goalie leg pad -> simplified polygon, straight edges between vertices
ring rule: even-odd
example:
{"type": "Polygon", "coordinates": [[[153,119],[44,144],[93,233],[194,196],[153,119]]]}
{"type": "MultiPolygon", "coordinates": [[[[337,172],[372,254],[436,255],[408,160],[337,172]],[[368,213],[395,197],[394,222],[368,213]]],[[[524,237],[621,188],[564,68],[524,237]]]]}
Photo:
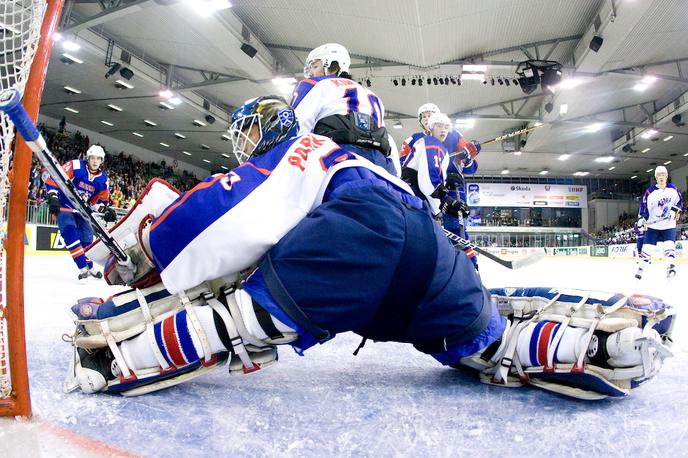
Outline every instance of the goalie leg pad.
{"type": "Polygon", "coordinates": [[[606,397],[622,397],[657,374],[665,357],[671,356],[670,350],[674,312],[670,306],[659,299],[648,296],[626,296],[618,294],[548,288],[502,288],[491,290],[493,301],[502,314],[509,317],[512,322],[505,332],[500,342],[471,357],[462,359],[460,363],[481,370],[481,380],[487,383],[516,386],[528,383],[544,389],[583,399],[598,399],[606,397]]]}

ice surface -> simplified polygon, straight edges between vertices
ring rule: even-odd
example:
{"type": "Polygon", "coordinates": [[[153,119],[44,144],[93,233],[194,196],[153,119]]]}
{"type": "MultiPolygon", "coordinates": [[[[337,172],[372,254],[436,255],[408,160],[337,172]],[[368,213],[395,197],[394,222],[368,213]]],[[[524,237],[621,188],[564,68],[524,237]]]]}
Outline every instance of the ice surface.
{"type": "Polygon", "coordinates": [[[688,456],[688,362],[685,325],[681,313],[686,306],[688,267],[680,262],[677,277],[669,284],[664,278],[664,264],[652,265],[641,283],[634,280],[635,264],[630,261],[602,259],[546,259],[526,269],[511,271],[482,258],[481,263],[483,281],[489,286],[564,286],[620,292],[652,294],[666,299],[680,310],[674,334],[674,357],[667,360],[661,374],[626,399],[591,402],[577,401],[529,387],[509,389],[483,385],[472,374],[446,368],[407,345],[369,342],[355,358],[352,354],[360,338],[348,333],[299,357],[289,348],[280,348],[280,363],[250,376],[229,376],[224,368],[168,390],[136,398],[101,395],[63,394],[61,388],[71,354],[70,345],[61,341],[62,334],[73,330],[65,309],[79,297],[106,296],[117,291],[94,279],[84,286],[76,282],[76,269],[67,255],[33,255],[26,258],[26,313],[29,367],[34,419],[25,425],[9,420],[0,421],[0,456],[99,456],[116,454],[116,450],[144,456],[312,456],[317,457],[340,456],[367,457],[392,456],[436,457],[553,456],[688,456]]]}

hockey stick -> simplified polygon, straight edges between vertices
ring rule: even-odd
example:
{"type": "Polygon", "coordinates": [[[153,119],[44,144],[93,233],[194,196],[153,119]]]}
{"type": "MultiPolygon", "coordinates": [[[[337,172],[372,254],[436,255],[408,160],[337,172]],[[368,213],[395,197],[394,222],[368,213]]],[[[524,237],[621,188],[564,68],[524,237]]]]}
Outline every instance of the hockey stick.
{"type": "Polygon", "coordinates": [[[535,263],[546,257],[544,251],[535,252],[523,258],[511,261],[508,261],[497,256],[479,247],[470,241],[460,237],[446,229],[443,229],[447,237],[453,242],[455,247],[469,247],[489,259],[501,265],[510,269],[517,269],[525,267],[535,263]]]}
{"type": "MultiPolygon", "coordinates": [[[[546,124],[542,123],[544,124],[540,124],[517,130],[479,143],[481,146],[501,141],[505,139],[509,138],[526,133],[528,133],[532,131],[541,128],[546,124]]],[[[464,151],[459,151],[449,154],[449,157],[452,157],[462,153],[464,151]]]]}
{"type": "Polygon", "coordinates": [[[5,112],[12,121],[18,131],[46,169],[59,188],[84,218],[85,216],[97,235],[120,262],[127,263],[128,259],[127,255],[102,224],[94,215],[91,209],[78,194],[72,182],[53,155],[48,149],[45,141],[28,115],[21,104],[21,95],[18,90],[11,88],[0,93],[0,111],[5,112]]]}

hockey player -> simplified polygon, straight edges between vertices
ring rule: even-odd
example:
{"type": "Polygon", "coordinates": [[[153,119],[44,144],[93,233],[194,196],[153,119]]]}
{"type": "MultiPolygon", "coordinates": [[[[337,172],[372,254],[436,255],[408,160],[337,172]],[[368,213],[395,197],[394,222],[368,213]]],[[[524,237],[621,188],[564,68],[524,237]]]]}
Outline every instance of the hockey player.
{"type": "Polygon", "coordinates": [[[641,279],[645,266],[651,263],[651,254],[657,242],[663,242],[664,256],[668,260],[667,279],[676,276],[675,263],[675,243],[677,230],[676,226],[681,214],[683,205],[681,192],[672,183],[667,183],[668,172],[665,166],[656,166],[655,173],[656,185],[651,185],[645,192],[641,202],[638,221],[637,225],[642,228],[647,228],[639,258],[640,258],[636,279],[641,279]]]}
{"type": "Polygon", "coordinates": [[[416,195],[426,200],[433,215],[437,220],[441,219],[443,214],[453,215],[457,217],[468,213],[468,208],[464,203],[449,195],[446,185],[447,170],[450,160],[443,142],[447,138],[451,125],[449,118],[443,113],[433,113],[426,122],[431,135],[426,135],[418,139],[405,157],[405,164],[402,170],[402,177],[411,187],[416,195]]]}
{"type": "MultiPolygon", "coordinates": [[[[464,203],[467,203],[465,185],[464,174],[472,174],[476,173],[478,165],[476,157],[480,150],[480,144],[476,142],[469,142],[455,129],[450,129],[447,135],[442,142],[446,149],[449,156],[449,161],[446,173],[446,184],[447,196],[464,203]]],[[[434,103],[427,103],[420,106],[418,110],[418,120],[423,130],[413,134],[404,141],[400,155],[402,167],[409,161],[411,153],[417,141],[430,133],[428,125],[428,121],[433,114],[441,112],[434,103]]],[[[442,219],[443,226],[448,230],[465,239],[471,240],[465,228],[465,218],[468,214],[468,206],[461,215],[445,214],[442,219]]],[[[471,247],[465,247],[464,250],[473,263],[477,271],[477,254],[471,247]]]]}
{"type": "MultiPolygon", "coordinates": [[[[85,298],[72,308],[78,326],[73,341],[77,351],[64,388],[136,395],[165,388],[196,376],[229,359],[230,373],[251,373],[277,360],[276,345],[290,344],[300,353],[317,343],[323,343],[342,332],[353,331],[367,338],[409,343],[447,365],[467,364],[495,383],[512,384],[528,378],[516,355],[527,355],[533,338],[540,338],[537,354],[528,360],[529,376],[556,391],[587,397],[624,396],[633,384],[652,378],[666,353],[657,326],[665,337],[670,334],[671,310],[657,299],[639,308],[621,296],[574,295],[571,291],[510,289],[499,291],[498,301],[491,299],[469,261],[453,249],[421,200],[399,179],[321,136],[310,134],[294,137],[297,127],[292,109],[279,97],[267,96],[249,101],[234,113],[230,132],[235,150],[250,159],[229,173],[214,175],[181,196],[163,184],[153,183],[111,234],[125,247],[131,263],[110,262],[106,268],[107,281],[140,287],[107,300],[85,298]],[[578,360],[577,373],[570,370],[553,378],[544,373],[539,356],[546,367],[578,360]],[[598,350],[589,350],[598,327],[609,334],[598,350]],[[635,346],[641,323],[645,345],[642,352],[635,346]],[[561,322],[543,321],[537,310],[547,310],[548,316],[561,322]],[[497,307],[505,315],[516,316],[512,326],[498,314],[497,307]],[[622,313],[639,321],[611,319],[622,313]],[[577,392],[569,387],[577,383],[585,385],[577,392]],[[631,368],[617,374],[611,367],[631,368]]],[[[100,241],[90,248],[95,260],[106,255],[100,241]]]]}
{"type": "Polygon", "coordinates": [[[372,91],[352,80],[348,72],[351,61],[348,51],[342,45],[335,43],[328,43],[313,49],[307,57],[304,70],[305,79],[300,82],[295,89],[291,103],[299,123],[299,135],[311,132],[329,137],[340,145],[347,145],[347,149],[386,169],[390,173],[399,176],[401,169],[396,145],[385,128],[384,119],[385,112],[383,103],[372,91]]]}
{"type": "MultiPolygon", "coordinates": [[[[56,216],[59,229],[66,246],[79,270],[78,278],[81,282],[91,276],[102,279],[102,273],[95,269],[92,261],[86,257],[84,250],[93,240],[93,232],[87,219],[76,211],[66,197],[58,188],[51,177],[46,181],[49,211],[56,216]]],[[[62,168],[71,180],[81,197],[95,211],[103,213],[103,219],[107,222],[114,222],[116,218],[115,211],[108,207],[109,199],[109,180],[101,167],[105,157],[104,149],[98,145],[92,145],[87,150],[85,160],[73,160],[64,164],[62,168]]]]}

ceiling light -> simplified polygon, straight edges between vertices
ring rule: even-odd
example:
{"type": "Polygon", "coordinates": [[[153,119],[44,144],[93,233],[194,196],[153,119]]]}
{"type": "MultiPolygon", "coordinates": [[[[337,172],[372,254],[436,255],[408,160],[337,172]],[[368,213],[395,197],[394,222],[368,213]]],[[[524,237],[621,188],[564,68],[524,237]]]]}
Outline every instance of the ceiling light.
{"type": "Polygon", "coordinates": [[[203,159],[203,161],[210,164],[211,162],[212,161],[206,160],[208,159],[203,159]]]}
{"type": "Polygon", "coordinates": [[[633,85],[633,89],[640,92],[645,91],[648,87],[648,85],[646,84],[640,83],[633,85]]]}
{"type": "Polygon", "coordinates": [[[104,120],[99,121],[103,124],[111,127],[115,125],[114,124],[104,120]]]}
{"type": "Polygon", "coordinates": [[[76,51],[80,49],[80,45],[74,41],[72,40],[66,40],[68,41],[64,41],[62,45],[65,50],[70,51],[76,51]]]}
{"type": "Polygon", "coordinates": [[[483,72],[483,73],[487,70],[487,66],[485,65],[478,65],[466,64],[468,65],[463,65],[462,70],[468,72],[483,72]]]}
{"type": "Polygon", "coordinates": [[[221,168],[225,170],[230,170],[225,166],[221,166],[221,168]]]}
{"type": "Polygon", "coordinates": [[[188,156],[192,156],[192,154],[186,151],[182,151],[182,153],[188,156]]]}
{"type": "Polygon", "coordinates": [[[615,169],[615,166],[612,166],[611,168],[610,166],[608,170],[611,171],[615,169]]]}
{"type": "Polygon", "coordinates": [[[168,98],[168,99],[174,96],[174,94],[171,90],[167,89],[164,89],[159,92],[160,97],[168,98]]]}
{"type": "Polygon", "coordinates": [[[666,137],[662,140],[665,142],[671,140],[673,137],[673,135],[671,135],[666,137]]]}
{"type": "Polygon", "coordinates": [[[640,152],[645,153],[651,150],[651,147],[650,149],[649,147],[644,149],[640,152]]]}
{"type": "Polygon", "coordinates": [[[482,73],[462,73],[460,77],[461,80],[469,80],[484,81],[486,76],[482,73]]]}
{"type": "Polygon", "coordinates": [[[505,169],[500,172],[503,175],[509,174],[509,170],[507,169],[505,169]]]}
{"type": "MultiPolygon", "coordinates": [[[[68,53],[62,53],[61,55],[68,60],[74,63],[83,64],[83,60],[77,58],[68,53]]],[[[69,63],[71,62],[67,62],[65,63],[69,63]]],[[[65,62],[64,59],[63,62],[65,62]]]]}
{"type": "Polygon", "coordinates": [[[637,175],[634,175],[630,177],[630,179],[634,179],[637,178],[637,175]]]}
{"type": "Polygon", "coordinates": [[[640,136],[643,138],[648,139],[658,134],[658,131],[654,129],[650,129],[646,131],[640,136]]]}
{"type": "Polygon", "coordinates": [[[149,126],[157,126],[157,123],[154,122],[146,119],[144,119],[144,123],[149,126]]]}
{"type": "Polygon", "coordinates": [[[160,142],[159,144],[164,147],[169,147],[170,145],[163,142],[160,142]]]}
{"type": "Polygon", "coordinates": [[[646,173],[650,173],[654,170],[652,168],[647,170],[646,169],[646,173]]]}
{"type": "Polygon", "coordinates": [[[544,123],[538,121],[534,123],[533,126],[536,127],[542,126],[543,124],[544,123]]]}
{"type": "Polygon", "coordinates": [[[522,151],[518,150],[519,151],[514,151],[514,153],[512,154],[517,155],[522,155],[522,151]]]}
{"type": "Polygon", "coordinates": [[[195,125],[203,127],[207,125],[202,121],[195,119],[194,118],[193,123],[195,125]]]}
{"type": "Polygon", "coordinates": [[[672,163],[672,161],[670,160],[665,162],[664,161],[664,165],[668,165],[672,163]]]}
{"type": "Polygon", "coordinates": [[[189,0],[188,3],[192,6],[196,13],[203,17],[207,17],[218,11],[229,8],[233,5],[227,0],[189,0]]]}
{"type": "Polygon", "coordinates": [[[550,172],[547,170],[543,170],[539,172],[539,175],[546,175],[550,172]]]}
{"type": "Polygon", "coordinates": [[[222,153],[221,156],[226,158],[229,159],[230,159],[230,156],[224,153],[222,153]]]}
{"type": "Polygon", "coordinates": [[[230,141],[231,139],[227,134],[223,134],[222,133],[221,138],[226,141],[230,141]]]}
{"type": "Polygon", "coordinates": [[[210,150],[210,147],[209,146],[205,144],[201,144],[202,149],[205,150],[210,150]]]}
{"type": "MultiPolygon", "coordinates": [[[[54,32],[53,35],[54,42],[55,41],[59,41],[63,38],[62,34],[58,32],[54,32]]],[[[13,33],[18,34],[18,32],[17,31],[13,31],[13,33]]]]}
{"type": "Polygon", "coordinates": [[[569,89],[574,88],[586,82],[585,80],[578,78],[568,78],[564,80],[558,85],[559,90],[560,89],[569,89]]]}
{"type": "Polygon", "coordinates": [[[398,120],[394,122],[393,127],[396,129],[402,129],[403,127],[403,125],[400,120],[398,120]]]}
{"type": "Polygon", "coordinates": [[[70,107],[65,107],[65,110],[73,113],[78,114],[79,112],[79,111],[70,107]]]}
{"type": "Polygon", "coordinates": [[[176,132],[174,134],[177,138],[182,139],[186,139],[186,136],[180,133],[176,132]]]}
{"type": "Polygon", "coordinates": [[[138,137],[143,138],[144,136],[144,135],[137,132],[132,132],[132,134],[138,137]]]}
{"type": "Polygon", "coordinates": [[[134,86],[127,82],[120,79],[117,79],[115,82],[115,86],[120,88],[132,89],[135,87],[134,86]]]}
{"type": "Polygon", "coordinates": [[[558,157],[558,160],[563,161],[565,161],[569,159],[570,157],[570,155],[568,154],[563,154],[558,157]]]}
{"type": "Polygon", "coordinates": [[[599,157],[594,160],[595,162],[608,163],[612,162],[614,159],[614,157],[612,156],[602,156],[604,157],[599,157]]]}
{"type": "Polygon", "coordinates": [[[605,123],[597,122],[599,123],[594,123],[589,125],[585,128],[586,132],[590,133],[594,133],[599,131],[600,130],[605,127],[605,123]]]}
{"type": "Polygon", "coordinates": [[[183,102],[182,101],[179,97],[175,96],[168,99],[170,103],[171,103],[174,105],[179,105],[183,102]]]}
{"type": "Polygon", "coordinates": [[[564,115],[567,114],[568,110],[568,104],[561,104],[560,107],[559,113],[560,115],[564,115]]]}
{"type": "Polygon", "coordinates": [[[171,105],[165,102],[160,102],[160,107],[166,109],[174,109],[174,106],[171,105]]]}
{"type": "Polygon", "coordinates": [[[688,155],[688,153],[686,153],[682,156],[687,157],[688,155]]]}
{"type": "Polygon", "coordinates": [[[64,86],[65,91],[69,93],[80,94],[82,93],[82,91],[72,87],[68,86],[64,86]]]}
{"type": "Polygon", "coordinates": [[[586,171],[577,171],[572,174],[575,176],[586,176],[590,173],[586,171]]]}
{"type": "Polygon", "coordinates": [[[108,104],[107,107],[112,111],[120,112],[124,110],[120,107],[112,104],[108,104]]]}
{"type": "Polygon", "coordinates": [[[657,77],[653,75],[647,75],[642,79],[642,83],[648,85],[652,84],[653,83],[657,80],[657,77]]]}

